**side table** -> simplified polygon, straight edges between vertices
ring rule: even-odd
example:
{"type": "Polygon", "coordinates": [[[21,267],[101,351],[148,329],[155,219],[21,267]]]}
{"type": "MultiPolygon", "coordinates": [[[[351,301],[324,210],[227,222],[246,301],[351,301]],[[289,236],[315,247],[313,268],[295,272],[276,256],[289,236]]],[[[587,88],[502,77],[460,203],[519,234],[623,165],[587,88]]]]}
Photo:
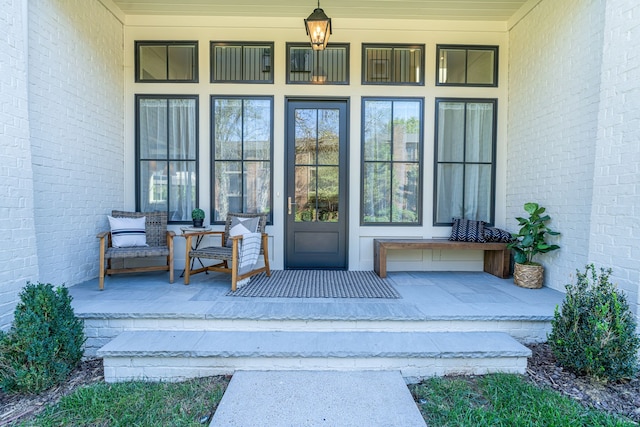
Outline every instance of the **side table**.
{"type": "MultiPolygon", "coordinates": [[[[180,229],[182,233],[181,236],[185,238],[187,234],[194,233],[199,233],[212,230],[211,226],[198,227],[188,226],[181,226],[180,229]]],[[[193,246],[192,245],[192,250],[198,249],[205,235],[198,235],[193,246]]],[[[191,264],[191,269],[193,269],[194,263],[196,259],[197,259],[200,264],[204,268],[203,262],[198,258],[193,258],[192,257],[191,264]]],[[[184,269],[180,277],[184,277],[185,270],[184,269]]],[[[205,271],[205,274],[208,274],[208,271],[205,271]]]]}

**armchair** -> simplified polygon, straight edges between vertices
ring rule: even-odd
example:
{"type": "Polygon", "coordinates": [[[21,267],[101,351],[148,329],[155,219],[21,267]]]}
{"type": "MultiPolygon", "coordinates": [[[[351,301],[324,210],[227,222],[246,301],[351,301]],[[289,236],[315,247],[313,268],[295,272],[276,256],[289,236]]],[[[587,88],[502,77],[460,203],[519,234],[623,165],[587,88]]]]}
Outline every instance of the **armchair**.
{"type": "Polygon", "coordinates": [[[236,291],[238,281],[242,280],[265,271],[267,276],[271,275],[268,254],[268,236],[265,232],[266,214],[228,213],[224,231],[205,231],[198,233],[190,233],[186,235],[186,256],[185,261],[184,284],[189,285],[191,275],[207,271],[217,271],[231,274],[231,291],[236,291]],[[243,238],[242,234],[234,235],[233,229],[239,222],[253,219],[257,219],[257,225],[254,231],[261,234],[260,251],[264,265],[246,272],[241,272],[239,266],[240,256],[240,243],[243,238]],[[194,249],[191,240],[205,235],[218,235],[220,239],[220,246],[211,246],[194,249]],[[192,268],[192,262],[194,258],[219,260],[216,264],[195,269],[192,268]]]}
{"type": "Polygon", "coordinates": [[[171,284],[174,280],[174,269],[173,238],[176,233],[167,230],[167,212],[128,212],[115,210],[111,212],[113,218],[140,218],[145,217],[145,234],[147,246],[113,247],[113,237],[110,231],[101,232],[97,236],[100,242],[99,289],[104,290],[104,279],[105,275],[136,272],[159,271],[169,271],[171,284]],[[143,258],[148,257],[166,257],[166,264],[162,265],[122,268],[112,268],[112,259],[143,258]]]}

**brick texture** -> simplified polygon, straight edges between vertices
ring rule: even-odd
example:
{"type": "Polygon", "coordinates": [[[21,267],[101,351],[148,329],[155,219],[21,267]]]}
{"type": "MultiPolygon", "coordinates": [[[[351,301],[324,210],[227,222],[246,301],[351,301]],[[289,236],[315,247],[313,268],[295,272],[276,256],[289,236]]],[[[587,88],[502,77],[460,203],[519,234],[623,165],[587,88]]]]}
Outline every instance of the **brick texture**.
{"type": "Polygon", "coordinates": [[[31,151],[29,142],[28,87],[26,44],[26,8],[23,1],[15,0],[0,0],[0,182],[0,284],[0,329],[6,330],[12,321],[13,313],[19,292],[26,282],[35,280],[38,276],[37,256],[32,196],[33,192],[33,177],[31,163],[31,151]]]}
{"type": "Polygon", "coordinates": [[[47,282],[71,285],[97,276],[98,245],[96,234],[105,228],[106,213],[124,205],[124,172],[123,27],[100,2],[80,0],[49,0],[29,3],[29,71],[31,88],[29,101],[34,180],[35,213],[40,279],[47,282]]]}
{"type": "Polygon", "coordinates": [[[640,43],[640,4],[634,0],[608,0],[605,18],[603,57],[601,72],[602,78],[598,122],[599,126],[595,154],[593,204],[591,214],[591,224],[590,259],[598,266],[607,266],[613,268],[613,280],[627,293],[629,301],[640,317],[639,303],[640,269],[640,137],[640,52],[637,48],[640,43]]]}
{"type": "Polygon", "coordinates": [[[0,0],[0,181],[0,329],[8,329],[20,289],[30,280],[71,285],[97,276],[97,231],[106,226],[105,212],[124,206],[124,173],[123,26],[100,2],[80,0],[45,0],[34,2],[0,0]]]}
{"type": "Polygon", "coordinates": [[[637,180],[640,149],[637,139],[640,120],[640,55],[636,47],[640,41],[640,8],[634,0],[618,1],[544,0],[510,30],[509,82],[508,177],[507,216],[516,228],[514,217],[523,214],[522,205],[528,201],[535,201],[547,207],[552,219],[550,226],[563,234],[558,240],[562,249],[538,259],[546,266],[546,285],[562,291],[567,283],[575,282],[575,271],[592,262],[598,267],[614,268],[613,279],[627,294],[634,310],[638,314],[638,297],[640,248],[637,243],[640,232],[640,187],[637,180]]]}

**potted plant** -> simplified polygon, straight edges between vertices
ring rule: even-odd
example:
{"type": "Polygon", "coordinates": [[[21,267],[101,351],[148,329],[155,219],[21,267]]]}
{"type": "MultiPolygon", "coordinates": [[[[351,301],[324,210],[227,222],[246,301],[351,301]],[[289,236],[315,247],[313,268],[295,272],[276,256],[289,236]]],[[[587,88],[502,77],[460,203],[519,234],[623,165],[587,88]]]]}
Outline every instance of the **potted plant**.
{"type": "Polygon", "coordinates": [[[203,222],[205,217],[205,213],[202,209],[198,208],[196,208],[192,210],[192,214],[191,214],[193,222],[193,227],[197,227],[199,228],[203,227],[203,222]]]}
{"type": "Polygon", "coordinates": [[[513,249],[515,262],[514,273],[514,281],[516,285],[527,288],[541,288],[543,283],[543,277],[544,271],[542,265],[534,261],[534,257],[538,254],[545,253],[561,248],[555,244],[548,244],[546,241],[546,235],[553,236],[561,234],[550,229],[546,224],[551,219],[549,215],[543,215],[546,209],[540,206],[536,203],[524,203],[524,210],[529,214],[529,218],[516,217],[519,223],[520,228],[519,233],[512,233],[514,241],[508,244],[508,248],[513,249]]]}

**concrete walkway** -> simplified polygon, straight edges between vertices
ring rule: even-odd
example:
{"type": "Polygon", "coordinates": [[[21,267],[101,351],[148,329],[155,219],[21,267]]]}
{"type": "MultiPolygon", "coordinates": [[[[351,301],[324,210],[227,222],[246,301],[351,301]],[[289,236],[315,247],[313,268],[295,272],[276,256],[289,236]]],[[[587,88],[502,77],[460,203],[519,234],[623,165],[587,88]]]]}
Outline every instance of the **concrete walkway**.
{"type": "Polygon", "coordinates": [[[351,371],[347,372],[327,371],[238,371],[234,375],[209,426],[222,427],[346,427],[425,427],[426,424],[399,371],[351,371]]]}

